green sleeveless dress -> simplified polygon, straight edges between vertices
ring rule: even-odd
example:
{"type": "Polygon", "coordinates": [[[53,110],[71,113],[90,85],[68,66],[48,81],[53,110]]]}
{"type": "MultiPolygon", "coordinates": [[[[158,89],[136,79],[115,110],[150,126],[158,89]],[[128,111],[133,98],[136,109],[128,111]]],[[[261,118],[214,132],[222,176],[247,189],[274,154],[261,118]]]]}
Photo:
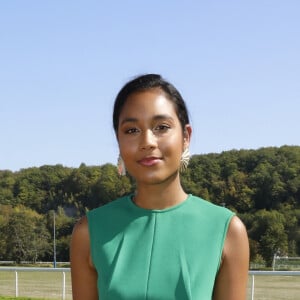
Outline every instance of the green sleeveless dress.
{"type": "Polygon", "coordinates": [[[98,274],[98,287],[99,299],[104,300],[176,300],[211,300],[213,291],[214,283],[220,264],[223,246],[230,221],[234,213],[225,208],[218,206],[190,194],[185,201],[168,209],[160,210],[149,210],[138,207],[132,201],[130,196],[123,197],[87,213],[91,247],[91,254],[93,262],[98,274]]]}

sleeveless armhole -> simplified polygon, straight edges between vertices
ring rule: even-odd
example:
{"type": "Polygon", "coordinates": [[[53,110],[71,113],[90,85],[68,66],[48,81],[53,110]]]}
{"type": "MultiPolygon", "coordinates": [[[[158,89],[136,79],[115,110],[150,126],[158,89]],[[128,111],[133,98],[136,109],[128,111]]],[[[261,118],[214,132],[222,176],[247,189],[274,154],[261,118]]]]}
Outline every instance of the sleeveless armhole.
{"type": "Polygon", "coordinates": [[[230,224],[232,219],[236,214],[228,210],[229,214],[227,220],[225,224],[223,233],[222,238],[220,250],[219,257],[219,259],[217,271],[218,272],[221,266],[223,258],[223,252],[224,246],[228,231],[229,227],[230,224]]]}

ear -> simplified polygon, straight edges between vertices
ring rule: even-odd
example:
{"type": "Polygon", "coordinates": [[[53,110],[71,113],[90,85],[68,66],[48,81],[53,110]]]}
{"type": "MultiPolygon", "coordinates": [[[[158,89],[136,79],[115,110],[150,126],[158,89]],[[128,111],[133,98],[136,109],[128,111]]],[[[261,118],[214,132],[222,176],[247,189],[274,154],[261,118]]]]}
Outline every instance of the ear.
{"type": "Polygon", "coordinates": [[[190,124],[186,124],[184,129],[183,136],[183,145],[185,150],[188,146],[189,148],[191,138],[192,130],[192,128],[190,124]]]}

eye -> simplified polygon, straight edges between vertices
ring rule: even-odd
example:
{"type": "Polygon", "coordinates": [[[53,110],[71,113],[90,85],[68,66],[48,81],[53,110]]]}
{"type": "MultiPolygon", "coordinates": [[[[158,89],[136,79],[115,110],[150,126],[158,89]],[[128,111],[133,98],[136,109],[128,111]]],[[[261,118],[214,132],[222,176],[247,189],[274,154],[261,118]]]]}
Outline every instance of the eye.
{"type": "Polygon", "coordinates": [[[139,132],[139,130],[138,129],[133,127],[134,128],[129,128],[125,130],[125,134],[134,134],[139,132]]]}
{"type": "Polygon", "coordinates": [[[172,128],[167,124],[159,124],[159,125],[155,127],[155,131],[162,132],[166,132],[168,129],[172,128]]]}

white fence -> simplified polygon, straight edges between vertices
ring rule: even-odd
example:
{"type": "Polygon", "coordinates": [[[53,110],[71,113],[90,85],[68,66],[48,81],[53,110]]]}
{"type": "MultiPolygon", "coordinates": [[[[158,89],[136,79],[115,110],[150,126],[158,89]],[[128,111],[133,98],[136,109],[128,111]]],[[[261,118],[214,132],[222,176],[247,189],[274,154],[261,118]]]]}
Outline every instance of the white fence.
{"type": "Polygon", "coordinates": [[[66,273],[70,273],[70,268],[55,268],[35,267],[0,267],[0,272],[10,272],[14,273],[14,280],[15,288],[14,286],[15,293],[15,297],[19,297],[19,289],[20,285],[19,274],[23,272],[52,272],[61,273],[61,290],[59,293],[59,297],[64,300],[66,299],[66,273]]]}
{"type": "MultiPolygon", "coordinates": [[[[19,297],[19,273],[24,272],[57,272],[61,273],[61,289],[59,297],[64,300],[66,299],[66,273],[70,273],[70,268],[45,268],[37,267],[39,268],[23,267],[0,267],[0,272],[10,272],[14,273],[14,283],[15,297],[19,297]]],[[[255,276],[300,276],[300,271],[249,271],[249,275],[251,279],[250,288],[251,292],[250,293],[250,300],[254,300],[255,286],[255,276]]]]}
{"type": "Polygon", "coordinates": [[[255,284],[255,276],[300,276],[300,271],[249,271],[249,276],[251,276],[251,300],[254,300],[255,284]]]}

